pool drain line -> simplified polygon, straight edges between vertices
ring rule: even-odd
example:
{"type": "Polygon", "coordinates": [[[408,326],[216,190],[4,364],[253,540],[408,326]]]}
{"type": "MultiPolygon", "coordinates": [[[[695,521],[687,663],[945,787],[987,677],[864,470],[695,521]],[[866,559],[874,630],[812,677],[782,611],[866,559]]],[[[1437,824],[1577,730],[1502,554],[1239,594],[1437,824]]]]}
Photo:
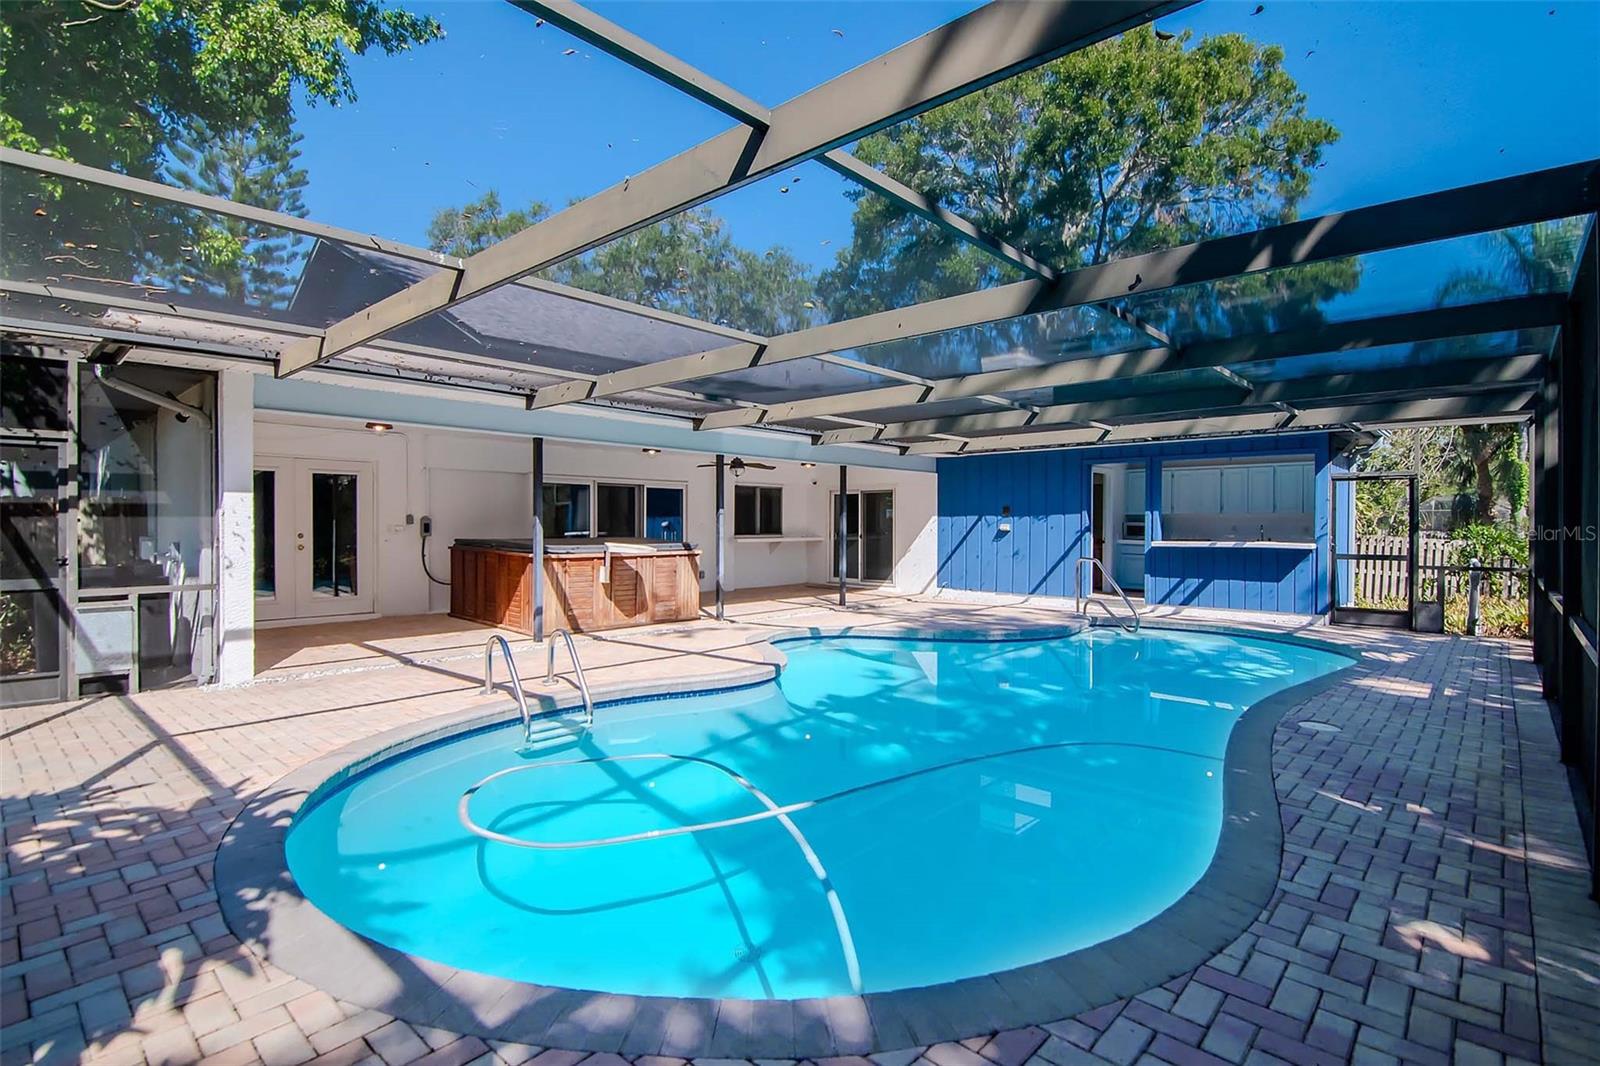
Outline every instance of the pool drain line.
{"type": "Polygon", "coordinates": [[[550,761],[508,768],[489,775],[466,790],[458,802],[458,816],[463,827],[476,836],[506,845],[539,850],[575,850],[648,841],[748,824],[787,816],[874,789],[959,766],[1040,751],[1082,747],[1121,747],[1163,752],[1219,763],[1217,757],[1165,746],[1113,741],[1066,741],[1024,746],[1002,751],[978,754],[908,771],[879,780],[858,784],[818,797],[782,805],[777,805],[734,770],[704,757],[663,753],[635,753],[550,761]],[[708,766],[725,774],[762,800],[767,810],[685,826],[649,830],[613,836],[569,841],[541,841],[507,835],[477,824],[470,815],[471,798],[486,785],[508,776],[565,766],[640,760],[690,762],[708,766]]]}
{"type": "Polygon", "coordinates": [[[856,794],[958,766],[1034,752],[1082,747],[1121,747],[1163,752],[1218,762],[1216,757],[1164,746],[1112,741],[1066,741],[1024,746],[1004,751],[978,754],[856,785],[821,796],[780,806],[737,771],[713,760],[698,756],[663,753],[631,753],[549,761],[507,768],[486,776],[464,792],[458,802],[458,818],[463,827],[480,838],[510,846],[536,850],[577,850],[661,839],[777,819],[795,841],[823,889],[834,920],[853,990],[861,992],[859,964],[848,921],[837,893],[821,861],[790,815],[856,794]],[[470,810],[472,798],[489,783],[514,775],[558,767],[628,761],[688,762],[710,767],[730,778],[760,802],[764,811],[691,825],[573,841],[539,841],[504,834],[475,823],[470,810]]]}
{"type": "MultiPolygon", "coordinates": [[[[766,808],[761,818],[776,818],[795,842],[822,888],[833,918],[852,989],[856,994],[862,991],[859,962],[849,924],[840,899],[823,865],[803,833],[789,816],[790,811],[782,808],[762,791],[732,769],[709,759],[660,753],[630,754],[566,760],[510,768],[491,774],[467,790],[458,800],[458,816],[463,826],[476,835],[501,843],[522,847],[543,848],[593,847],[678,834],[660,831],[648,834],[560,844],[549,844],[516,838],[479,826],[472,820],[469,809],[472,796],[484,786],[497,779],[516,773],[551,766],[585,764],[615,761],[676,761],[693,762],[716,769],[735,781],[766,808]]],[[[738,822],[726,821],[719,824],[706,824],[681,828],[686,831],[714,828],[738,822]]]]}

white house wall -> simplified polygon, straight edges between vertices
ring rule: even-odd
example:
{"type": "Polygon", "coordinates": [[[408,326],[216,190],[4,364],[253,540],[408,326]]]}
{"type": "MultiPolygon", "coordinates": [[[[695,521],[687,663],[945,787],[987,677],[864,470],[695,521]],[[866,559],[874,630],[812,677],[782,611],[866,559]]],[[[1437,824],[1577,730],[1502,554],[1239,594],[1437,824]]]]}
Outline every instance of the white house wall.
{"type": "MultiPolygon", "coordinates": [[[[256,411],[255,456],[326,460],[369,460],[375,465],[376,614],[395,616],[447,610],[449,589],[429,583],[420,564],[420,518],[430,516],[435,529],[428,549],[431,570],[439,577],[448,577],[450,542],[459,537],[527,537],[531,521],[531,444],[526,438],[406,426],[379,435],[355,420],[256,411]]],[[[726,586],[730,590],[830,581],[829,499],[838,482],[838,466],[820,464],[811,469],[780,459],[773,470],[748,470],[741,480],[728,476],[726,586]],[[733,536],[733,485],[775,485],[783,487],[783,539],[741,539],[733,536]]],[[[667,451],[648,456],[639,448],[546,439],[545,479],[676,485],[684,487],[686,538],[701,549],[702,588],[714,586],[714,471],[701,465],[713,461],[710,455],[667,451]]],[[[935,571],[935,474],[851,466],[848,489],[894,491],[895,565],[892,584],[903,591],[931,590],[935,571]]]]}

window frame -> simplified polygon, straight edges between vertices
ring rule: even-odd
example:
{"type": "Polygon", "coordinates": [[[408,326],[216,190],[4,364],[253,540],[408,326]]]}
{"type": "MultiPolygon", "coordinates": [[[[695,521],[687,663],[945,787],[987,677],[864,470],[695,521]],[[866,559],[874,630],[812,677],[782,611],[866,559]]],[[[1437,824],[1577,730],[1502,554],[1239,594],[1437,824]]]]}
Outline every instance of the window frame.
{"type": "MultiPolygon", "coordinates": [[[[587,504],[585,520],[585,531],[582,536],[586,538],[593,536],[595,527],[596,505],[595,481],[578,478],[548,477],[542,480],[542,490],[561,486],[587,489],[587,504]]],[[[553,537],[546,528],[544,535],[546,543],[557,542],[579,538],[553,537]]],[[[549,511],[541,506],[542,521],[549,522],[549,511]]]]}
{"type": "Polygon", "coordinates": [[[591,490],[592,510],[592,519],[589,525],[593,537],[600,539],[623,537],[637,539],[642,538],[644,522],[645,487],[642,483],[618,480],[604,480],[596,479],[591,490]],[[631,491],[633,498],[633,516],[632,531],[627,533],[604,533],[600,531],[599,513],[601,488],[612,489],[623,489],[631,491]]]}
{"type": "MultiPolygon", "coordinates": [[[[637,494],[635,532],[627,536],[641,539],[645,537],[646,515],[646,493],[650,488],[678,491],[683,499],[682,521],[684,526],[683,542],[688,543],[688,528],[691,511],[691,495],[689,482],[663,479],[569,475],[551,475],[543,479],[544,487],[563,486],[589,489],[589,502],[586,528],[591,539],[605,539],[598,534],[599,487],[603,485],[634,489],[637,494]]],[[[556,540],[547,534],[547,543],[556,540]]],[[[622,535],[610,534],[613,539],[622,535]]]]}
{"type": "Polygon", "coordinates": [[[737,539],[770,539],[783,537],[785,524],[784,501],[784,485],[767,482],[742,482],[734,485],[734,525],[733,536],[737,539]],[[739,528],[739,516],[738,497],[741,490],[750,490],[757,493],[755,512],[756,531],[751,532],[741,532],[739,528]],[[765,532],[761,527],[761,492],[777,492],[777,505],[775,510],[777,523],[777,529],[765,532]]]}

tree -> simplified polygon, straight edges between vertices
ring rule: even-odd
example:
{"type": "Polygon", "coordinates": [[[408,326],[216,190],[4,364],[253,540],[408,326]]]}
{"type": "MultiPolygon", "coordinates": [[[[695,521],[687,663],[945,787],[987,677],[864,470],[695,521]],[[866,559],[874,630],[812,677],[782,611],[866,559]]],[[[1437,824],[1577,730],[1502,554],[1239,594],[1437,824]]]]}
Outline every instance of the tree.
{"type": "MultiPolygon", "coordinates": [[[[1470,497],[1471,506],[1451,515],[1451,529],[1466,522],[1493,523],[1496,501],[1506,499],[1515,523],[1525,511],[1528,495],[1528,476],[1522,431],[1517,425],[1486,424],[1448,427],[1407,428],[1388,431],[1360,460],[1357,468],[1363,471],[1417,471],[1421,498],[1470,497]]],[[[1405,495],[1393,483],[1364,486],[1363,506],[1369,513],[1358,513],[1358,532],[1403,532],[1407,524],[1405,495]]]]}
{"type": "Polygon", "coordinates": [[[436,212],[426,232],[430,249],[463,258],[472,255],[546,217],[549,213],[546,205],[539,201],[532,201],[526,209],[506,212],[503,208],[497,191],[492,189],[479,198],[459,208],[445,208],[436,212]]]}
{"type": "MultiPolygon", "coordinates": [[[[1435,303],[1440,306],[1476,302],[1517,295],[1570,291],[1578,246],[1585,232],[1585,219],[1565,219],[1506,229],[1478,239],[1479,264],[1454,270],[1436,292],[1435,303]]],[[[1493,522],[1495,501],[1502,495],[1508,500],[1514,520],[1526,509],[1530,476],[1520,426],[1505,424],[1458,428],[1456,454],[1474,495],[1474,515],[1479,522],[1493,522]]],[[[1488,357],[1506,351],[1507,340],[1502,334],[1435,342],[1420,347],[1422,355],[1445,354],[1452,358],[1488,357]]],[[[1518,349],[1550,343],[1539,330],[1528,330],[1509,340],[1518,349]]]]}
{"type": "MultiPolygon", "coordinates": [[[[815,291],[809,269],[787,250],[777,246],[760,253],[739,247],[726,232],[725,223],[709,209],[699,208],[680,213],[541,272],[545,279],[699,319],[765,334],[790,331],[809,324],[815,291]]],[[[463,207],[447,207],[436,212],[427,230],[431,249],[455,254],[471,254],[546,217],[545,206],[535,201],[525,210],[504,212],[498,194],[493,190],[463,207]]]]}
{"type": "MultiPolygon", "coordinates": [[[[0,3],[0,143],[149,179],[161,177],[167,162],[198,146],[197,132],[235,147],[267,134],[281,137],[291,127],[296,93],[312,104],[337,105],[356,99],[348,58],[377,49],[389,55],[443,36],[438,22],[373,0],[64,0],[38,3],[0,3]]],[[[226,225],[201,213],[97,187],[17,171],[0,186],[0,215],[5,221],[8,269],[19,280],[108,286],[121,293],[161,295],[173,289],[214,288],[213,275],[231,273],[242,279],[242,247],[231,243],[226,225]]]]}
{"type": "Polygon", "coordinates": [[[165,152],[198,121],[219,134],[240,132],[259,124],[288,121],[297,89],[311,102],[337,105],[356,99],[347,60],[375,48],[392,55],[444,35],[437,21],[371,0],[65,0],[53,3],[0,4],[0,80],[8,90],[0,107],[0,143],[145,177],[155,177],[165,152]]]}
{"type": "MultiPolygon", "coordinates": [[[[181,141],[175,142],[163,175],[171,184],[300,218],[307,214],[302,193],[308,183],[308,173],[296,165],[302,136],[277,121],[252,130],[218,134],[196,119],[181,141]]],[[[295,234],[236,219],[208,216],[190,255],[186,256],[188,270],[173,279],[179,287],[215,293],[233,303],[268,308],[285,307],[294,291],[300,258],[307,242],[295,234]]]]}
{"type": "MultiPolygon", "coordinates": [[[[1330,123],[1307,116],[1305,96],[1283,68],[1283,51],[1230,33],[1191,43],[1190,33],[1167,37],[1146,26],[1022,74],[861,140],[857,155],[988,231],[1059,267],[1072,268],[1161,247],[1291,220],[1327,145],[1339,137],[1330,123]]],[[[857,196],[854,240],[819,286],[832,314],[858,314],[988,285],[1005,276],[1000,266],[970,247],[875,196],[857,196]]],[[[1317,303],[1354,286],[1359,273],[1356,261],[1344,260],[1251,277],[1193,292],[1163,294],[1168,319],[1186,315],[1199,328],[1215,318],[1250,321],[1256,329],[1315,321],[1317,303]]]]}

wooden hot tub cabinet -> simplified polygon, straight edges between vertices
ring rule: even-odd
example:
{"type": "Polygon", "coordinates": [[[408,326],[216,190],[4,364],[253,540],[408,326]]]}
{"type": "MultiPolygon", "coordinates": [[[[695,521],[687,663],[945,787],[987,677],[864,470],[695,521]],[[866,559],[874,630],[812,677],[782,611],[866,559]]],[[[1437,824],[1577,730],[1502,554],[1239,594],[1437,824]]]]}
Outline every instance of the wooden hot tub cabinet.
{"type": "MultiPolygon", "coordinates": [[[[636,553],[613,552],[609,583],[600,582],[606,554],[602,545],[578,547],[565,545],[544,555],[545,590],[544,597],[546,633],[563,627],[578,633],[697,618],[700,604],[698,552],[685,546],[659,547],[636,553]]],[[[526,542],[458,541],[451,548],[451,616],[532,634],[531,550],[526,542]]]]}

